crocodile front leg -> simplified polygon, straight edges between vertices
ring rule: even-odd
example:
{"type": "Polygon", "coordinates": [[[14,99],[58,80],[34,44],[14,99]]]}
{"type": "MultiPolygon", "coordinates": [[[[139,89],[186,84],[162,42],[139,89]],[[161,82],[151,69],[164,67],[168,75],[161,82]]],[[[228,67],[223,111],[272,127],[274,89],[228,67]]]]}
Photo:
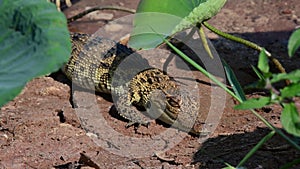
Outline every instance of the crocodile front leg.
{"type": "Polygon", "coordinates": [[[115,104],[116,108],[117,106],[118,113],[121,117],[129,121],[126,125],[126,128],[136,124],[141,125],[148,127],[151,120],[151,119],[144,115],[142,111],[138,110],[137,107],[133,106],[130,102],[127,95],[125,94],[121,96],[120,96],[115,104]]]}

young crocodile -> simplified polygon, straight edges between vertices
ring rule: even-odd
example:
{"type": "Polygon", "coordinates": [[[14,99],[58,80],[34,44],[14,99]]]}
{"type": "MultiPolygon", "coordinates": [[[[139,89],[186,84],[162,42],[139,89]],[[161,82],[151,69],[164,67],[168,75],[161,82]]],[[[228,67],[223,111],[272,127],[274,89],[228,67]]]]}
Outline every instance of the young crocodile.
{"type": "Polygon", "coordinates": [[[119,115],[128,120],[127,127],[136,124],[148,125],[149,121],[149,117],[158,119],[163,122],[176,128],[197,135],[201,134],[192,127],[199,111],[198,101],[189,96],[187,92],[181,90],[176,82],[170,77],[162,71],[158,69],[150,67],[146,61],[142,59],[140,55],[135,54],[132,50],[123,45],[110,40],[92,36],[87,34],[71,33],[72,49],[71,56],[67,64],[64,66],[63,71],[70,80],[82,88],[93,89],[99,92],[117,95],[116,105],[119,115]],[[120,66],[122,61],[130,57],[133,63],[127,66],[127,70],[116,71],[120,66]],[[114,84],[113,79],[116,79],[117,84],[114,84]],[[128,56],[134,53],[133,57],[128,56]],[[122,83],[126,86],[121,87],[122,83]],[[140,112],[141,109],[146,111],[140,112]]]}

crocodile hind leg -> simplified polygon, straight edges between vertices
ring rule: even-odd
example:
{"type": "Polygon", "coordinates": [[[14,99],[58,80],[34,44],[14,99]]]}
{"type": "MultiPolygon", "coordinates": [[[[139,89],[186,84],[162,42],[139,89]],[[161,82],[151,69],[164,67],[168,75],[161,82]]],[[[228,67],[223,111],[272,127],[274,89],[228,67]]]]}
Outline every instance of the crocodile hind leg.
{"type": "Polygon", "coordinates": [[[151,119],[143,114],[143,112],[139,110],[128,101],[128,99],[127,95],[123,95],[119,97],[117,103],[115,104],[117,108],[118,112],[119,115],[123,118],[129,121],[126,125],[125,127],[127,128],[137,124],[138,126],[142,125],[148,127],[150,123],[151,119]]]}

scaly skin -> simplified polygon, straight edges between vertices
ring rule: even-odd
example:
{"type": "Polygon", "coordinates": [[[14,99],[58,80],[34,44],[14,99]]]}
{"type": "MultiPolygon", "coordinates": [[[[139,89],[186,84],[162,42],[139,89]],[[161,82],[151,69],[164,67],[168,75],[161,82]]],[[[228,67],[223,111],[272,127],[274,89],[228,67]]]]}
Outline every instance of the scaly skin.
{"type": "Polygon", "coordinates": [[[131,57],[129,57],[134,52],[125,46],[106,39],[98,37],[92,37],[86,34],[71,33],[72,47],[72,53],[69,62],[64,66],[63,71],[69,79],[76,84],[84,88],[91,89],[104,93],[112,94],[117,96],[116,105],[119,115],[128,120],[128,127],[135,124],[149,125],[149,118],[155,118],[175,128],[197,135],[202,134],[192,127],[199,111],[199,106],[197,101],[189,96],[188,92],[182,91],[174,80],[162,71],[158,69],[150,67],[147,61],[143,60],[140,55],[134,55],[130,65],[119,72],[118,68],[123,60],[131,57]],[[112,76],[118,77],[115,84],[113,81],[112,76]]]}

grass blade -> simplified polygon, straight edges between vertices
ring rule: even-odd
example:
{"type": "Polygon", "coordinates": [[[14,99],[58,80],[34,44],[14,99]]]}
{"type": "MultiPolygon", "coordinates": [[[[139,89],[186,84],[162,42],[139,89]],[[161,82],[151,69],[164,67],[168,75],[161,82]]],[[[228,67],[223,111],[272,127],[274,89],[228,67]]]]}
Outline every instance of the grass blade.
{"type": "Polygon", "coordinates": [[[241,167],[251,156],[253,156],[254,153],[267,141],[271,138],[273,137],[276,132],[274,130],[272,131],[264,137],[252,148],[240,162],[237,166],[237,168],[241,167]]]}
{"type": "Polygon", "coordinates": [[[234,92],[237,96],[238,97],[243,101],[247,100],[246,99],[245,94],[242,88],[233,71],[227,63],[223,60],[222,61],[225,71],[227,79],[229,82],[234,92]]]}

